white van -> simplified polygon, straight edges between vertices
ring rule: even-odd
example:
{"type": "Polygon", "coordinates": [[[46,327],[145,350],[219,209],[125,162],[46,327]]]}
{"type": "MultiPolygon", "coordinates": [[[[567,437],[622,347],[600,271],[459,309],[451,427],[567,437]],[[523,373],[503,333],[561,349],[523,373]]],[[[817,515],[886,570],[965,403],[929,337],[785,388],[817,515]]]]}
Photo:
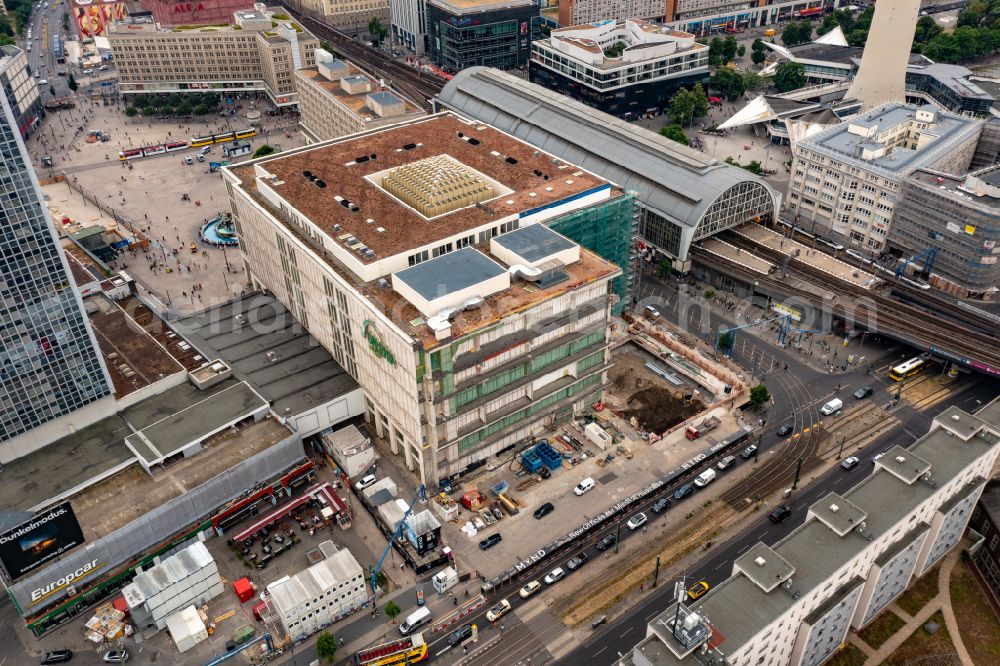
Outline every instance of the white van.
{"type": "Polygon", "coordinates": [[[431,618],[429,609],[425,606],[419,608],[408,616],[404,622],[399,627],[400,631],[403,636],[407,636],[416,628],[429,622],[431,618]]]}
{"type": "Polygon", "coordinates": [[[696,477],[694,483],[697,487],[701,488],[706,486],[716,478],[717,474],[715,470],[710,468],[704,471],[696,477]]]}
{"type": "Polygon", "coordinates": [[[820,413],[824,415],[831,415],[841,409],[843,405],[843,401],[839,399],[834,399],[824,404],[820,409],[820,413]]]}
{"type": "Polygon", "coordinates": [[[574,490],[574,493],[578,496],[582,495],[596,486],[593,478],[587,477],[578,484],[574,490]]]}

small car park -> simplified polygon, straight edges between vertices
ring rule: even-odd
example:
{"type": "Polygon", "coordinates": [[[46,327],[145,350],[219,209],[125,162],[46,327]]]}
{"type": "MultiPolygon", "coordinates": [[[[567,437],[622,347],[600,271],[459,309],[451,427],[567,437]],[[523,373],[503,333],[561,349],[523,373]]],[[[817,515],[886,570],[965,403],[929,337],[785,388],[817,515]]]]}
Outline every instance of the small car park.
{"type": "Polygon", "coordinates": [[[846,470],[850,470],[857,466],[860,461],[857,457],[853,456],[844,459],[841,463],[841,467],[846,470]]]}
{"type": "Polygon", "coordinates": [[[785,437],[791,434],[794,429],[793,425],[789,424],[783,424],[777,431],[777,436],[781,437],[785,437]]]}
{"type": "Polygon", "coordinates": [[[617,534],[613,532],[608,534],[596,543],[595,546],[598,551],[603,551],[614,546],[617,542],[617,534]]]}
{"type": "Polygon", "coordinates": [[[374,474],[370,474],[365,476],[355,484],[355,488],[359,492],[369,487],[374,484],[377,480],[374,474]]]}
{"type": "Polygon", "coordinates": [[[575,487],[574,492],[578,497],[595,487],[595,483],[593,479],[589,477],[584,479],[575,487]]]}
{"type": "Polygon", "coordinates": [[[487,550],[491,548],[502,541],[502,536],[498,533],[489,536],[479,542],[479,548],[482,550],[487,550]]]}
{"type": "Polygon", "coordinates": [[[640,512],[631,517],[627,523],[627,527],[631,530],[634,530],[639,528],[646,524],[647,520],[647,516],[644,513],[640,512]]]}
{"type": "Polygon", "coordinates": [[[754,457],[758,449],[757,445],[754,444],[747,447],[740,454],[743,459],[748,459],[754,457]]]}
{"type": "Polygon", "coordinates": [[[544,517],[550,513],[554,510],[554,505],[550,502],[546,502],[538,507],[534,512],[533,515],[535,519],[540,519],[544,517]]]}
{"type": "Polygon", "coordinates": [[[566,567],[571,571],[581,568],[589,559],[589,558],[585,552],[580,552],[578,555],[568,561],[566,567]]]}
{"type": "Polygon", "coordinates": [[[472,636],[472,624],[466,624],[450,634],[448,640],[450,646],[454,647],[459,645],[472,636]]]}
{"type": "Polygon", "coordinates": [[[486,617],[488,621],[493,622],[495,621],[511,610],[511,604],[506,599],[502,599],[487,612],[486,617]]]}
{"type": "Polygon", "coordinates": [[[709,589],[709,584],[704,581],[700,581],[687,590],[687,595],[692,600],[696,600],[705,594],[709,589]]]}
{"type": "Polygon", "coordinates": [[[557,567],[547,574],[542,580],[548,585],[554,584],[563,578],[566,574],[565,570],[560,567],[557,567]]]}
{"type": "Polygon", "coordinates": [[[853,393],[854,397],[859,400],[866,398],[872,395],[875,390],[871,387],[868,386],[860,388],[853,393]]]}
{"type": "Polygon", "coordinates": [[[537,592],[541,588],[541,584],[538,580],[534,580],[527,583],[520,589],[519,594],[520,597],[525,599],[531,596],[537,592]]]}
{"type": "Polygon", "coordinates": [[[770,512],[769,519],[774,523],[778,523],[782,522],[790,516],[792,512],[790,507],[786,505],[780,505],[770,512]]]}
{"type": "Polygon", "coordinates": [[[651,511],[656,514],[661,513],[671,506],[671,501],[667,498],[659,498],[651,507],[651,511]]]}
{"type": "Polygon", "coordinates": [[[694,493],[694,486],[691,484],[685,484],[677,489],[674,494],[674,500],[678,501],[694,493]]]}

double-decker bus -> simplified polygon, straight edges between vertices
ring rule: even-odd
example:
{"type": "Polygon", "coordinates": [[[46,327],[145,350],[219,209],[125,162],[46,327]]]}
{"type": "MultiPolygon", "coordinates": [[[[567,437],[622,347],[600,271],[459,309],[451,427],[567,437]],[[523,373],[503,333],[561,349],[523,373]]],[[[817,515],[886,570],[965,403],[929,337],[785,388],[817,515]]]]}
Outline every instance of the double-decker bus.
{"type": "Polygon", "coordinates": [[[392,641],[363,650],[356,653],[354,659],[355,666],[390,666],[400,664],[409,664],[425,660],[429,656],[428,648],[420,632],[411,636],[392,641]]]}
{"type": "Polygon", "coordinates": [[[897,381],[902,381],[919,373],[928,363],[928,355],[922,355],[904,362],[891,368],[889,375],[890,379],[897,381]]]}

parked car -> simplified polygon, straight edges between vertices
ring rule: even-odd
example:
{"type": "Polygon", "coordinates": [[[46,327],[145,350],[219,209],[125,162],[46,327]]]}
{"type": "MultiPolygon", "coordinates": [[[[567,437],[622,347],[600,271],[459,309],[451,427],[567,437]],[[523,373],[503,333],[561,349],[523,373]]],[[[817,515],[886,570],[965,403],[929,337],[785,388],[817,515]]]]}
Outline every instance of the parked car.
{"type": "Polygon", "coordinates": [[[192,158],[189,156],[185,156],[187,157],[183,158],[182,163],[187,165],[191,165],[194,163],[192,158]]]}
{"type": "Polygon", "coordinates": [[[196,156],[197,161],[200,162],[204,162],[205,160],[205,156],[200,154],[196,156]]]}
{"type": "Polygon", "coordinates": [[[450,634],[448,639],[449,645],[453,647],[459,645],[472,636],[472,624],[466,624],[450,634]]]}
{"type": "Polygon", "coordinates": [[[704,595],[708,591],[710,587],[708,583],[704,581],[700,581],[691,587],[687,592],[688,597],[694,601],[704,595]]]}
{"type": "Polygon", "coordinates": [[[661,513],[671,506],[671,501],[667,498],[659,498],[651,507],[651,511],[656,514],[661,513]]]}
{"type": "Polygon", "coordinates": [[[878,462],[882,457],[886,455],[886,452],[882,452],[874,456],[871,460],[872,464],[874,464],[878,462]]]}
{"type": "Polygon", "coordinates": [[[41,657],[40,664],[44,665],[66,663],[72,659],[73,653],[71,650],[57,650],[48,652],[41,657]]]}
{"type": "Polygon", "coordinates": [[[578,484],[574,490],[574,492],[578,497],[595,487],[595,483],[593,479],[589,477],[587,477],[578,484]]]}
{"type": "Polygon", "coordinates": [[[584,565],[589,559],[586,552],[580,552],[578,555],[568,561],[566,565],[568,569],[572,571],[578,569],[584,565]]]}
{"type": "Polygon", "coordinates": [[[647,517],[644,513],[640,512],[631,517],[627,522],[627,526],[630,530],[634,530],[645,525],[647,521],[647,517]]]}
{"type": "Polygon", "coordinates": [[[769,519],[774,523],[778,523],[782,522],[790,516],[792,512],[790,507],[786,505],[780,505],[769,513],[769,519]]]}
{"type": "Polygon", "coordinates": [[[685,484],[676,490],[674,494],[674,500],[680,500],[690,495],[694,492],[694,486],[691,484],[685,484]]]}
{"type": "Polygon", "coordinates": [[[846,470],[850,470],[857,466],[860,461],[857,457],[852,456],[843,460],[841,464],[842,468],[846,470]]]}
{"type": "Polygon", "coordinates": [[[519,594],[520,597],[525,599],[531,596],[541,588],[541,584],[538,580],[534,580],[527,583],[520,589],[519,594]]]}
{"type": "Polygon", "coordinates": [[[551,585],[557,582],[563,578],[566,574],[565,570],[560,567],[557,567],[547,574],[543,579],[546,584],[551,585]]]}
{"type": "Polygon", "coordinates": [[[543,518],[554,510],[554,506],[551,502],[546,502],[538,507],[534,512],[534,518],[539,519],[543,518]]]}
{"type": "Polygon", "coordinates": [[[757,445],[754,444],[747,447],[740,454],[743,459],[748,459],[754,457],[758,449],[757,445]]]}
{"type": "Polygon", "coordinates": [[[358,481],[355,485],[356,490],[360,492],[374,484],[377,480],[374,474],[368,474],[358,481]]]}
{"type": "Polygon", "coordinates": [[[119,664],[128,663],[130,656],[127,650],[123,649],[114,649],[116,650],[111,650],[104,654],[103,658],[103,662],[108,663],[117,663],[119,664]]]}
{"type": "Polygon", "coordinates": [[[874,391],[873,387],[868,386],[860,388],[853,393],[854,397],[859,400],[866,398],[872,395],[874,391]]]}
{"type": "Polygon", "coordinates": [[[717,465],[718,470],[724,470],[731,466],[736,460],[735,456],[730,455],[725,457],[721,459],[717,465]]]}
{"type": "Polygon", "coordinates": [[[777,431],[777,436],[781,437],[785,437],[791,434],[794,429],[793,425],[789,424],[783,424],[777,431]]]}
{"type": "Polygon", "coordinates": [[[506,599],[502,599],[487,612],[486,617],[488,621],[493,622],[495,621],[511,610],[511,604],[506,599]]]}
{"type": "Polygon", "coordinates": [[[502,541],[502,536],[498,533],[489,536],[479,542],[479,547],[483,550],[487,550],[491,548],[501,541],[502,541]]]}
{"type": "Polygon", "coordinates": [[[596,549],[599,551],[603,551],[614,546],[617,542],[617,537],[616,533],[612,532],[604,537],[595,544],[596,549]]]}

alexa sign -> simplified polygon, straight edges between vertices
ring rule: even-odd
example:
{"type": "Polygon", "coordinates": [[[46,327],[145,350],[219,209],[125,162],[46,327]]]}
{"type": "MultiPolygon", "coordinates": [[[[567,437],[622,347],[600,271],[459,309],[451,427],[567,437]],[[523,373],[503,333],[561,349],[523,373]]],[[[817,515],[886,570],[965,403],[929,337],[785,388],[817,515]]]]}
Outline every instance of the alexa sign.
{"type": "Polygon", "coordinates": [[[373,323],[369,320],[365,320],[362,325],[362,329],[363,335],[369,344],[371,351],[378,357],[382,358],[391,365],[396,366],[396,361],[394,356],[389,348],[385,345],[373,323]]]}

